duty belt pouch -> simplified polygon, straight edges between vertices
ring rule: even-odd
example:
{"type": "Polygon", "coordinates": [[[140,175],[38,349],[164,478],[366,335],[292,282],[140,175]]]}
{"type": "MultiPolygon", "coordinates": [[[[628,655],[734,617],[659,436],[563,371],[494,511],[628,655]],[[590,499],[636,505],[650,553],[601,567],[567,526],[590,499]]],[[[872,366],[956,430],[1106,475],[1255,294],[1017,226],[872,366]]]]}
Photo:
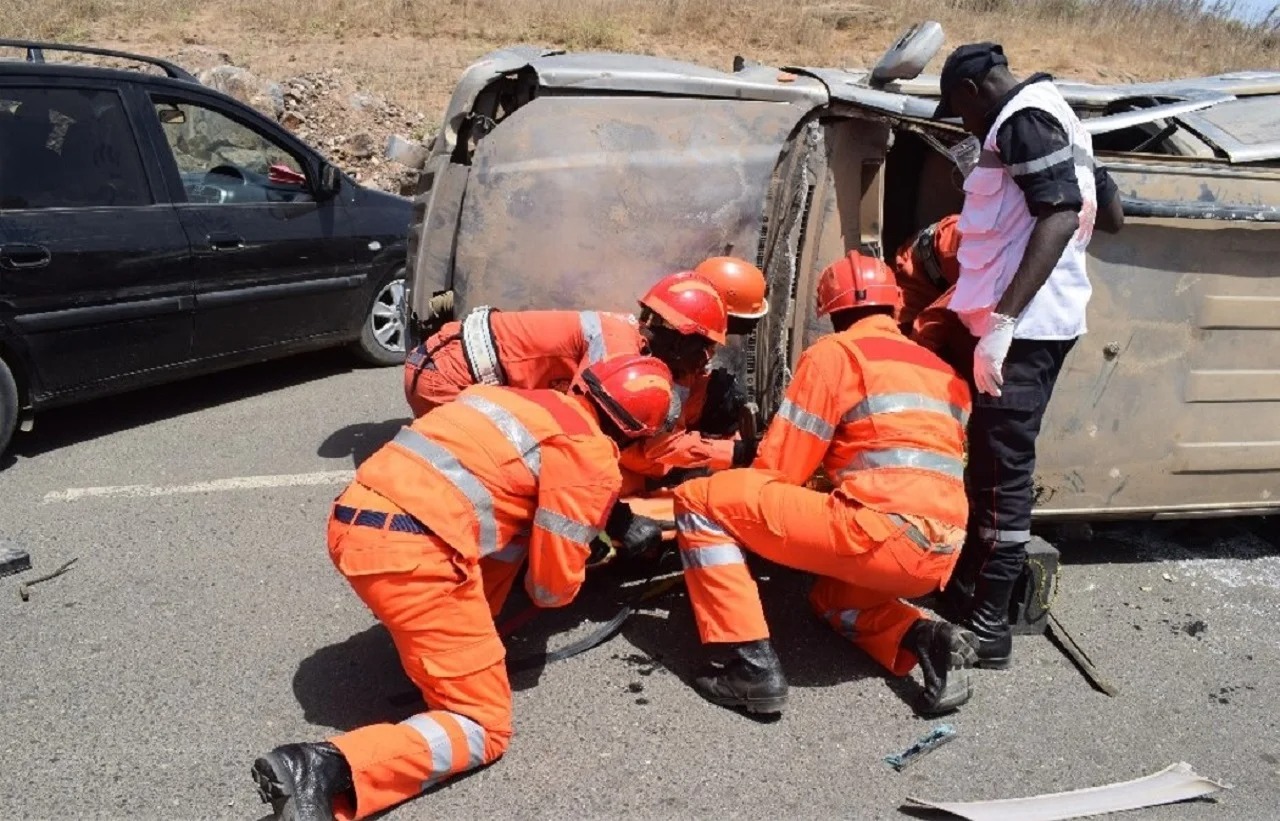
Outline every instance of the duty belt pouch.
{"type": "Polygon", "coordinates": [[[1058,585],[1059,551],[1042,538],[1033,536],[1027,546],[1027,560],[1017,581],[1010,602],[1009,620],[1013,633],[1017,635],[1039,635],[1044,633],[1047,627],[1047,619],[1058,585]]]}
{"type": "Polygon", "coordinates": [[[490,316],[495,309],[489,306],[480,306],[469,313],[462,322],[462,335],[464,356],[473,379],[476,383],[497,386],[505,384],[505,376],[500,365],[497,346],[492,331],[490,316]]]}

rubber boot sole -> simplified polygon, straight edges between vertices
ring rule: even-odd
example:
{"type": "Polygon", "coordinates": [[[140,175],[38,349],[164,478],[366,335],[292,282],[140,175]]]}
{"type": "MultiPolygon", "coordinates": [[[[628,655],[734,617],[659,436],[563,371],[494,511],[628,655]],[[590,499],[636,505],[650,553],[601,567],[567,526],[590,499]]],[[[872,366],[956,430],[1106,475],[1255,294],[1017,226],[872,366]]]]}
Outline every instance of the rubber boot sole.
{"type": "Polygon", "coordinates": [[[285,771],[283,766],[277,771],[274,755],[270,753],[255,760],[252,769],[252,775],[262,802],[271,804],[275,815],[281,821],[293,821],[296,817],[291,802],[294,786],[291,780],[281,777],[278,773],[285,771]]]}
{"type": "Polygon", "coordinates": [[[937,715],[954,711],[971,699],[974,689],[969,670],[978,664],[978,641],[976,636],[967,630],[961,630],[954,634],[948,644],[948,658],[946,682],[942,691],[936,700],[928,701],[922,698],[917,705],[917,710],[923,715],[937,715]]]}
{"type": "Polygon", "coordinates": [[[740,709],[752,714],[780,714],[788,699],[788,694],[784,691],[781,695],[769,696],[741,696],[716,692],[714,679],[699,679],[694,681],[694,688],[703,698],[716,705],[732,709],[740,709]]]}

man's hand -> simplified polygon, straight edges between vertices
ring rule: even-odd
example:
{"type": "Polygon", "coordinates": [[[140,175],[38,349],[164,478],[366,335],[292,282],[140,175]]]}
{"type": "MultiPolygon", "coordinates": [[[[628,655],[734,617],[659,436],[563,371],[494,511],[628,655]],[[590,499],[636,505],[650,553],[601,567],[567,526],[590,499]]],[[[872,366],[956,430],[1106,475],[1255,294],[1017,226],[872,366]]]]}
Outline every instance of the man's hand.
{"type": "Polygon", "coordinates": [[[749,467],[755,459],[758,452],[759,444],[759,440],[755,438],[744,438],[734,442],[734,450],[732,464],[733,468],[738,468],[749,467]]]}
{"type": "Polygon", "coordinates": [[[606,524],[605,531],[619,554],[629,557],[638,556],[658,546],[662,540],[663,531],[661,525],[657,520],[634,514],[628,505],[619,502],[614,507],[606,524]]]}
{"type": "Polygon", "coordinates": [[[994,396],[1001,396],[1003,381],[1002,368],[1012,341],[1016,318],[994,312],[991,316],[991,325],[987,332],[980,338],[974,351],[974,382],[979,391],[994,396]]]}

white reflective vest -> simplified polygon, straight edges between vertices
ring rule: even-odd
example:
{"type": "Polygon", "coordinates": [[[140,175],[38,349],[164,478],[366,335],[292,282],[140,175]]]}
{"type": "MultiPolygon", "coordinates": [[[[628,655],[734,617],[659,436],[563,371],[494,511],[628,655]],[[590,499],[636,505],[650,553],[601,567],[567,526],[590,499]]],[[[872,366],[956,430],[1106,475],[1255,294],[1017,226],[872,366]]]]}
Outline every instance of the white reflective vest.
{"type": "Polygon", "coordinates": [[[1053,166],[1071,156],[1084,205],[1079,216],[1079,227],[1044,285],[1017,319],[1013,337],[1023,339],[1058,340],[1074,339],[1086,332],[1086,309],[1092,291],[1086,269],[1086,249],[1093,232],[1097,209],[1091,138],[1056,87],[1048,81],[1029,84],[1011,99],[996,118],[985,139],[979,164],[964,181],[965,199],[958,226],[961,236],[958,254],[960,273],[950,306],[975,336],[981,336],[989,330],[990,316],[1020,264],[1036,221],[1014,176],[1053,166]],[[1072,145],[1060,151],[1010,168],[999,159],[997,137],[1000,127],[1015,113],[1030,108],[1045,110],[1062,124],[1072,145]]]}

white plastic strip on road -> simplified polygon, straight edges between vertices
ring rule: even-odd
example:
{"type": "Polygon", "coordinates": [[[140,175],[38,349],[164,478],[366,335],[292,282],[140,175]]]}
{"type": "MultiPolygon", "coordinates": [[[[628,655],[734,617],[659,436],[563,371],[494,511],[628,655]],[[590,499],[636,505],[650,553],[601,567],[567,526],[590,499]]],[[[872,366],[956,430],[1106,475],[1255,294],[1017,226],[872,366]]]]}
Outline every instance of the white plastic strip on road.
{"type": "Polygon", "coordinates": [[[141,498],[188,494],[308,486],[337,485],[350,482],[354,476],[354,470],[343,470],[298,474],[247,476],[213,480],[183,485],[128,485],[74,488],[46,493],[42,502],[70,502],[88,499],[109,498],[141,498]]]}

